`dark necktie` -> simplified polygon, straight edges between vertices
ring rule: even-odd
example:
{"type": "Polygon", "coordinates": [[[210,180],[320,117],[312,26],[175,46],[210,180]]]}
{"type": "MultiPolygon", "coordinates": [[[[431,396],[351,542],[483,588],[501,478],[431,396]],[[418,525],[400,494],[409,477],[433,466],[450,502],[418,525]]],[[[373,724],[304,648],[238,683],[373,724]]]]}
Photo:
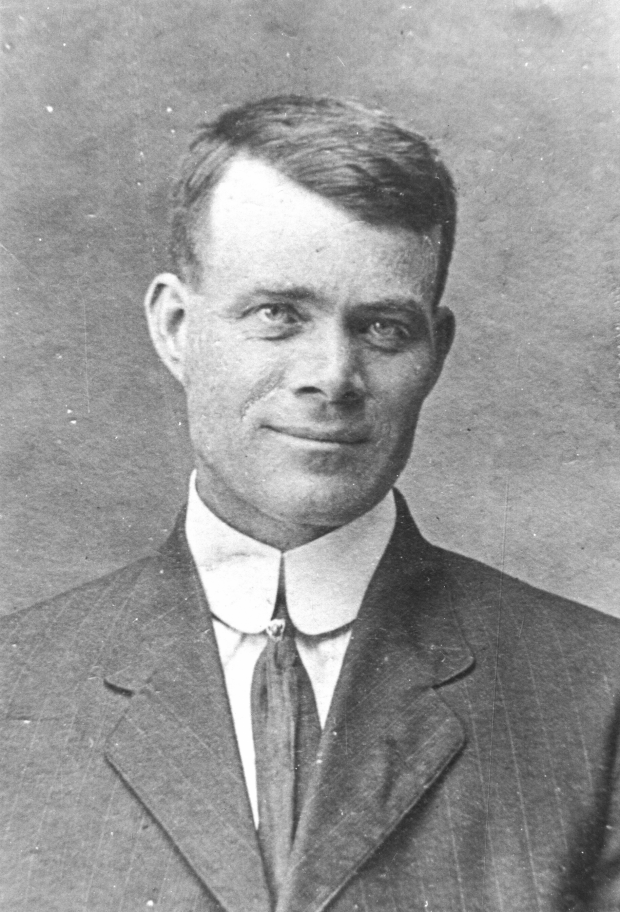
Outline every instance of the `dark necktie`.
{"type": "Polygon", "coordinates": [[[312,685],[296,648],[294,628],[288,616],[284,594],[283,573],[281,578],[274,616],[267,629],[268,641],[256,664],[252,684],[252,720],[256,762],[259,820],[259,840],[274,905],[286,874],[290,854],[305,792],[316,757],[321,730],[312,685]]]}

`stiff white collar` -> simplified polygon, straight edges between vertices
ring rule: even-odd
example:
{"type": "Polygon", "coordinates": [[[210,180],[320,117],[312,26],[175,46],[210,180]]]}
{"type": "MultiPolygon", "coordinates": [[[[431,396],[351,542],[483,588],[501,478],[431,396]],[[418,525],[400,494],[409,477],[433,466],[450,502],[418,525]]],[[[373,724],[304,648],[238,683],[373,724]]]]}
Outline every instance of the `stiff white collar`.
{"type": "Polygon", "coordinates": [[[197,494],[194,471],[190,479],[186,526],[187,539],[213,614],[228,626],[243,633],[252,634],[263,632],[272,617],[277,592],[280,564],[284,558],[287,608],[293,624],[302,634],[319,635],[336,630],[352,622],[356,617],[369,582],[387,546],[395,524],[396,510],[393,496],[391,492],[374,508],[354,521],[298,548],[282,553],[235,530],[213,514],[197,494]]]}

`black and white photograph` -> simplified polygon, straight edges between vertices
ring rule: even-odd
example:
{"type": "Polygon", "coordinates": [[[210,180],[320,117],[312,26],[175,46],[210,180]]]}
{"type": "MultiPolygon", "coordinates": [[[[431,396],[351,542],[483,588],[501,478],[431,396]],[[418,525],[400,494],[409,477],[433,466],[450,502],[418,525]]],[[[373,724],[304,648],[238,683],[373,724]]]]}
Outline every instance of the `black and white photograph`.
{"type": "Polygon", "coordinates": [[[0,911],[15,912],[616,912],[620,909],[620,8],[614,0],[176,0],[25,0],[1,4],[0,266],[2,275],[0,438],[0,911]]]}

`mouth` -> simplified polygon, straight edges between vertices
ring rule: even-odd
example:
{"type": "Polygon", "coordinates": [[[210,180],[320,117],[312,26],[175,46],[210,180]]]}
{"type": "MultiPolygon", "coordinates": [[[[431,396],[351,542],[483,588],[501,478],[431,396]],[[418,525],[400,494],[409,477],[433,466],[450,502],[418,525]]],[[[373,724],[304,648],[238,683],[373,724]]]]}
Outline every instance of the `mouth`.
{"type": "Polygon", "coordinates": [[[337,426],[269,425],[269,430],[281,435],[302,441],[318,444],[337,446],[347,445],[352,446],[358,445],[368,442],[370,435],[366,429],[337,426]]]}

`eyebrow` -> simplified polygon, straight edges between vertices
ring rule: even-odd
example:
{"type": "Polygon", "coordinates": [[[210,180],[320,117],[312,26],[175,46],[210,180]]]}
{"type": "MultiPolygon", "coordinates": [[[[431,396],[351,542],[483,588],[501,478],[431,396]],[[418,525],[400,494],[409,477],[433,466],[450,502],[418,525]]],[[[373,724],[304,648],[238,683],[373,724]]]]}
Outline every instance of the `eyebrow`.
{"type": "Polygon", "coordinates": [[[280,287],[257,287],[252,290],[251,295],[261,296],[284,297],[292,301],[299,301],[316,300],[318,296],[315,290],[304,286],[284,286],[280,287]]]}
{"type": "Polygon", "coordinates": [[[396,310],[417,310],[424,309],[424,301],[420,298],[409,295],[405,297],[391,298],[382,298],[361,302],[360,306],[374,308],[382,308],[396,310]]]}
{"type": "MultiPolygon", "coordinates": [[[[285,286],[281,287],[255,287],[249,296],[260,296],[284,298],[293,302],[322,301],[322,296],[314,289],[304,286],[285,286]]],[[[421,297],[407,295],[402,297],[392,297],[372,299],[358,302],[359,307],[407,311],[424,309],[424,302],[421,297]]]]}

